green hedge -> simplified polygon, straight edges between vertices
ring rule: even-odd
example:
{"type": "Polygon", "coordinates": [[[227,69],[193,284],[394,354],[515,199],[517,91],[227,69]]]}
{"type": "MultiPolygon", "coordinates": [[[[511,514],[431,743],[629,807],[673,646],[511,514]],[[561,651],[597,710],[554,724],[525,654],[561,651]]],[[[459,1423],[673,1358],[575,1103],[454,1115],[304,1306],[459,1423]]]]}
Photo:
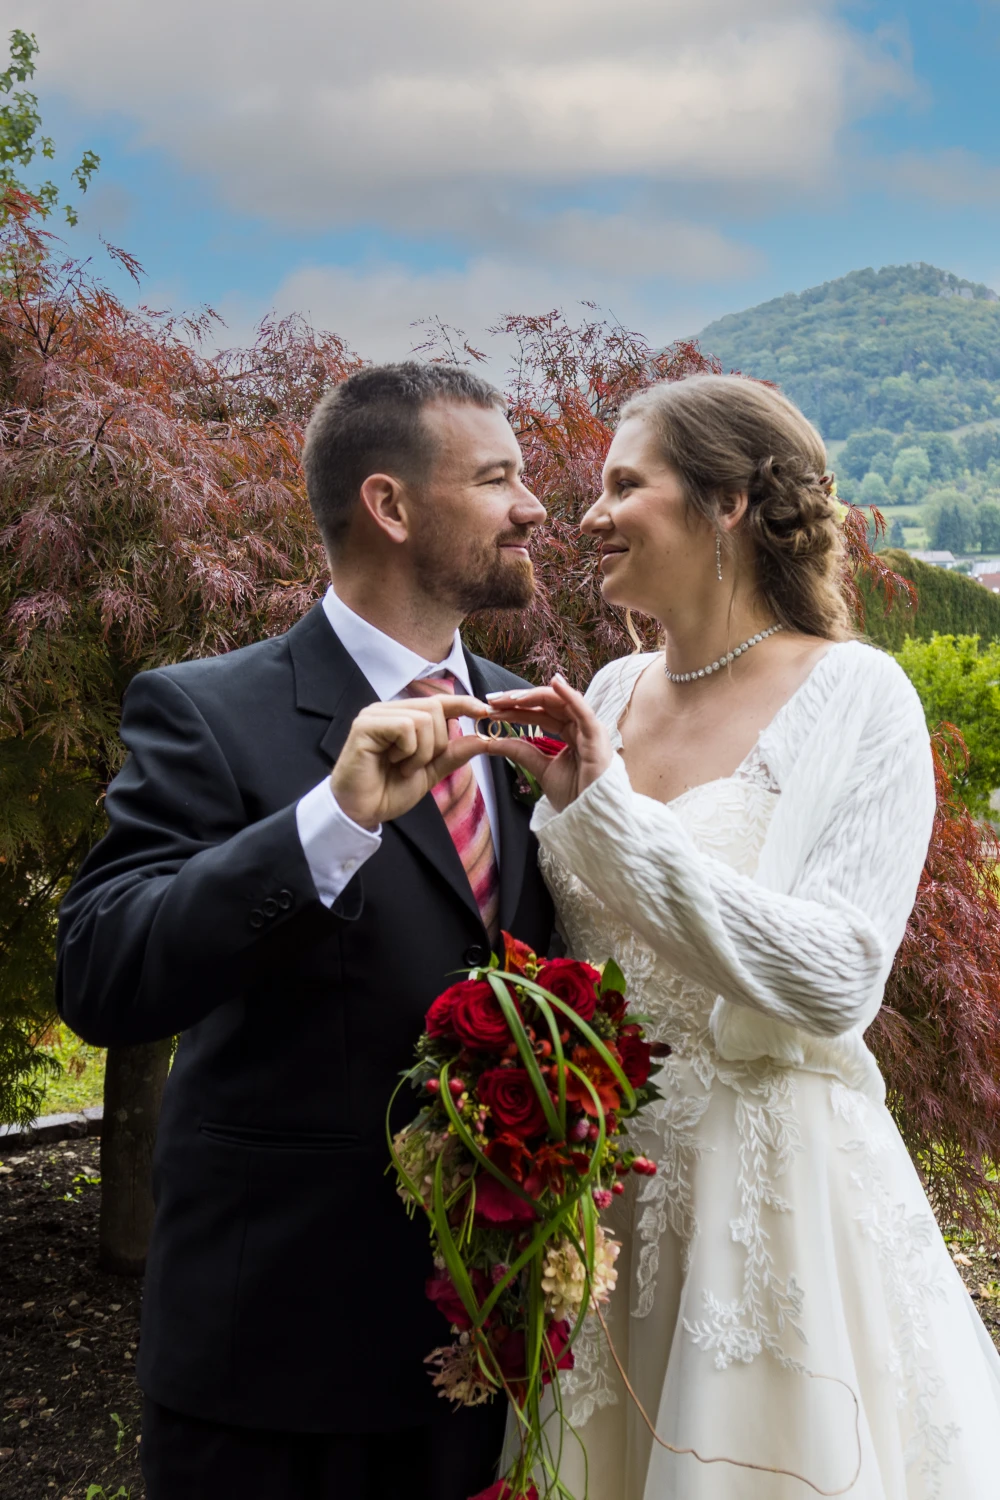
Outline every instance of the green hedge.
{"type": "Polygon", "coordinates": [[[898,600],[887,614],[882,599],[868,584],[861,584],[866,609],[865,634],[875,644],[896,652],[908,636],[929,639],[933,634],[978,635],[984,640],[1000,639],[1000,595],[995,595],[967,576],[920,562],[902,550],[892,550],[882,554],[890,566],[913,583],[917,589],[918,607],[914,610],[898,600]]]}

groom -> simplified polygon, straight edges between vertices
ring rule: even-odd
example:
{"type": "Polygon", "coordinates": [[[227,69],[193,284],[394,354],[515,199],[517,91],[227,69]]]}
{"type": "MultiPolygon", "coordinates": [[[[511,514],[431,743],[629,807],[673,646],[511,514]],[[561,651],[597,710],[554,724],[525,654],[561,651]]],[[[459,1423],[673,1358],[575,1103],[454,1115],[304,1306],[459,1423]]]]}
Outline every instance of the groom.
{"type": "MultiPolygon", "coordinates": [[[[484,694],[518,684],[519,678],[463,650],[456,628],[472,610],[526,608],[534,590],[526,543],[546,513],[521,482],[521,455],[498,392],[463,368],[410,363],[362,370],[326,394],[308,426],[304,457],[310,502],[328,554],[332,588],[288,634],[219,657],[141,673],[128,688],[120,733],[131,754],[106,795],[110,830],[88,858],[61,908],[59,1008],[70,1025],[95,1045],[132,1044],[182,1034],[161,1112],[155,1169],[156,1215],[146,1279],[139,1377],[145,1397],[142,1450],[148,1500],[463,1500],[492,1482],[506,1416],[500,1404],[454,1413],[433,1389],[423,1358],[450,1333],[423,1290],[431,1265],[425,1224],[409,1220],[386,1172],[385,1111],[433,999],[463,967],[484,964],[504,927],[539,951],[550,944],[552,913],[510,767],[501,759],[471,758],[474,742],[460,739],[484,694]]],[[[417,1107],[408,1094],[398,1110],[401,1124],[417,1107]]]]}

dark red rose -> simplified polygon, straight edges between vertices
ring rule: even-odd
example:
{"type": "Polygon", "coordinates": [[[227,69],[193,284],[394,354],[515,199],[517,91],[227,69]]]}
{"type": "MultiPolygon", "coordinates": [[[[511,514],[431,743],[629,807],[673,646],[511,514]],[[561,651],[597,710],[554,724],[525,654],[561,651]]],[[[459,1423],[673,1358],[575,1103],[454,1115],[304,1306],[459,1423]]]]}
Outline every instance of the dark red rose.
{"type": "Polygon", "coordinates": [[[472,1500],[539,1500],[538,1491],[534,1482],[530,1482],[527,1491],[515,1491],[506,1479],[501,1479],[469,1499],[472,1500]]]}
{"type": "Polygon", "coordinates": [[[547,1125],[544,1109],[526,1069],[517,1067],[504,1067],[487,1070],[479,1077],[478,1090],[480,1100],[489,1106],[492,1118],[499,1129],[526,1140],[545,1133],[547,1125]]]}
{"type": "MultiPolygon", "coordinates": [[[[447,1270],[437,1270],[425,1283],[425,1293],[451,1325],[461,1330],[469,1330],[472,1326],[472,1322],[447,1270]]],[[[481,1303],[489,1293],[490,1285],[485,1273],[473,1267],[470,1274],[477,1301],[481,1303]]]]}
{"type": "Polygon", "coordinates": [[[562,1320],[556,1323],[550,1324],[546,1331],[550,1351],[545,1353],[543,1345],[544,1366],[543,1371],[543,1382],[547,1383],[552,1379],[553,1370],[573,1369],[575,1363],[573,1351],[568,1342],[571,1330],[568,1320],[562,1320]]]}
{"type": "MultiPolygon", "coordinates": [[[[499,1328],[493,1341],[494,1351],[503,1379],[516,1390],[526,1380],[526,1336],[523,1330],[499,1328]]],[[[556,1370],[571,1369],[574,1365],[574,1355],[569,1345],[570,1323],[563,1320],[549,1325],[546,1331],[549,1347],[548,1352],[543,1347],[542,1384],[549,1384],[556,1370]]]]}
{"type": "Polygon", "coordinates": [[[647,1082],[650,1071],[651,1047],[639,1036],[633,1033],[620,1036],[616,1044],[623,1071],[633,1088],[640,1088],[647,1082]]]}
{"type": "Polygon", "coordinates": [[[511,1040],[511,1033],[499,1003],[490,985],[484,981],[464,981],[451,988],[457,992],[451,1015],[451,1023],[455,1033],[466,1047],[476,1052],[503,1051],[511,1040]]]}
{"type": "Polygon", "coordinates": [[[436,1038],[454,1036],[453,1013],[455,1005],[462,993],[468,986],[468,980],[451,986],[434,1000],[426,1013],[425,1028],[429,1035],[436,1038]]]}
{"type": "Polygon", "coordinates": [[[596,969],[581,961],[562,958],[556,958],[545,963],[538,973],[537,983],[568,1005],[586,1023],[593,1018],[597,1002],[597,986],[600,982],[600,975],[596,969]]]}
{"type": "Polygon", "coordinates": [[[539,735],[531,737],[529,743],[549,757],[554,757],[560,754],[566,747],[566,742],[560,739],[551,736],[539,735]]]}
{"type": "Polygon", "coordinates": [[[503,1326],[498,1328],[492,1340],[493,1351],[503,1379],[510,1384],[517,1385],[526,1379],[526,1337],[524,1331],[519,1329],[510,1329],[503,1326]]]}
{"type": "Polygon", "coordinates": [[[534,1207],[508,1189],[490,1174],[481,1171],[476,1178],[476,1203],[474,1221],[475,1227],[514,1227],[533,1222],[537,1216],[534,1207]]]}

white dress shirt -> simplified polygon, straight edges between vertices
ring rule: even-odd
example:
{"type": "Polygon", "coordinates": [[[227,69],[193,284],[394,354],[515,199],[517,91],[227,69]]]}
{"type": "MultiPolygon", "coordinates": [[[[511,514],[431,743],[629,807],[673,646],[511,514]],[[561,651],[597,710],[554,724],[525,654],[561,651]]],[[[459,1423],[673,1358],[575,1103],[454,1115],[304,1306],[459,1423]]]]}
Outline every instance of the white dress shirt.
{"type": "MultiPolygon", "coordinates": [[[[410,683],[420,678],[450,673],[456,680],[460,691],[472,694],[468,668],[457,629],[449,656],[438,663],[427,661],[355,613],[340,600],[331,585],[323,600],[323,609],[335,633],[382,702],[406,698],[410,683]]],[[[296,807],[297,831],[321,902],[330,907],[362,864],[381,846],[381,826],[373,832],[360,827],[343,812],[333,795],[328,777],[301,798],[296,807]]],[[[495,791],[488,757],[474,758],[472,768],[484,800],[498,862],[500,853],[495,791]]],[[[474,733],[474,721],[463,718],[458,721],[464,733],[474,733]]]]}

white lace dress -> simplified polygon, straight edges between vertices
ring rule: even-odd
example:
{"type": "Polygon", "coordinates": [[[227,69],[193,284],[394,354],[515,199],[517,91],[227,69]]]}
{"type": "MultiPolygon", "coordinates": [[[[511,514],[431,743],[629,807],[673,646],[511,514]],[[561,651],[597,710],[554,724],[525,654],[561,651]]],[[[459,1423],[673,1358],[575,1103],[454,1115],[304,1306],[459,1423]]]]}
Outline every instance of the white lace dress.
{"type": "MultiPolygon", "coordinates": [[[[997,1500],[1000,1494],[1000,1362],[949,1255],[900,1136],[883,1104],[827,1071],[721,1059],[708,1024],[717,994],[682,976],[596,895],[560,857],[540,815],[542,865],[572,954],[598,963],[613,954],[626,974],[632,1006],[653,1018],[651,1033],[674,1049],[659,1079],[663,1094],[637,1144],[660,1165],[657,1177],[631,1183],[612,1211],[613,1230],[623,1243],[608,1325],[630,1381],[660,1435],[674,1445],[795,1471],[825,1493],[846,1493],[856,1500],[997,1500]],[[859,1451],[852,1390],[860,1401],[860,1474],[852,1487],[859,1451]],[[850,1388],[808,1376],[835,1376],[850,1388]]],[[[803,1500],[815,1491],[799,1481],[671,1454],[654,1443],[608,1358],[599,1328],[577,1344],[576,1368],[561,1380],[565,1410],[587,1452],[589,1486],[580,1445],[568,1442],[559,1474],[572,1495],[591,1500],[803,1500]]],[[[733,777],[695,787],[669,805],[696,849],[751,878],[781,793],[765,760],[766,735],[733,777]]],[[[600,694],[597,710],[620,747],[617,725],[643,661],[620,675],[620,690],[600,694]]]]}

